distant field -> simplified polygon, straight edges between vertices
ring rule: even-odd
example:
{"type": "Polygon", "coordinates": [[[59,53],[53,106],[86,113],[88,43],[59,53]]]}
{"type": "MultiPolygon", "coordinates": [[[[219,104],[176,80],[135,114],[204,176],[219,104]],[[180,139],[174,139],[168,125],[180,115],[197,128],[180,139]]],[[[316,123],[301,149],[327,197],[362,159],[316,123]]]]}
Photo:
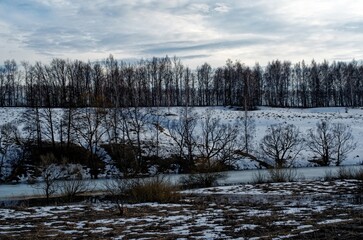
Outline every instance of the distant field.
{"type": "MultiPolygon", "coordinates": [[[[351,165],[363,163],[363,108],[345,108],[341,107],[319,108],[302,109],[292,108],[281,108],[259,107],[258,110],[248,112],[248,116],[255,120],[256,129],[254,136],[253,142],[249,144],[252,148],[252,154],[258,157],[260,153],[260,149],[259,145],[260,141],[265,134],[266,129],[272,124],[281,123],[293,124],[299,128],[302,137],[304,137],[308,129],[315,127],[317,122],[323,119],[346,124],[351,126],[354,138],[357,143],[357,148],[348,155],[347,160],[343,162],[343,165],[351,165]]],[[[152,116],[162,116],[159,120],[162,128],[159,136],[160,146],[159,155],[166,156],[170,155],[175,145],[168,132],[169,123],[173,120],[179,120],[181,116],[180,114],[183,107],[165,108],[153,109],[152,116]]],[[[203,120],[207,112],[211,112],[213,117],[220,118],[222,123],[235,124],[236,120],[241,120],[244,116],[244,112],[235,110],[234,108],[222,107],[189,107],[190,115],[195,114],[198,119],[203,120]]],[[[26,110],[23,108],[0,108],[0,124],[4,124],[10,122],[14,122],[20,131],[23,131],[23,126],[21,114],[26,110]]],[[[314,157],[310,151],[302,151],[297,158],[293,165],[301,167],[312,165],[308,160],[314,157]]],[[[237,163],[240,169],[253,169],[259,166],[257,163],[248,159],[240,159],[237,163]]],[[[141,139],[146,141],[155,137],[155,132],[151,132],[154,127],[149,124],[145,126],[141,134],[141,139]]],[[[63,109],[55,109],[54,121],[59,122],[63,113],[63,109]]],[[[199,125],[193,130],[198,134],[201,130],[201,126],[199,125]]],[[[59,141],[60,137],[57,131],[54,138],[59,141]]],[[[146,112],[151,109],[144,108],[142,111],[146,112]]],[[[106,136],[101,140],[107,142],[106,136]]]]}

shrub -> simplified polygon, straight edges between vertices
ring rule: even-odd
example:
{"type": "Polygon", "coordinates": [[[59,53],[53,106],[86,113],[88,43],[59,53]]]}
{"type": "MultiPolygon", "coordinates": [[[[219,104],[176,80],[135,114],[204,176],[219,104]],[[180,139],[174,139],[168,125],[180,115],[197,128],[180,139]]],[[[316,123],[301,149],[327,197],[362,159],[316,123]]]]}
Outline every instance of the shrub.
{"type": "Polygon", "coordinates": [[[259,170],[258,170],[253,174],[252,179],[252,183],[256,184],[267,183],[269,180],[268,176],[263,172],[259,170]]]}
{"type": "Polygon", "coordinates": [[[72,202],[76,196],[85,192],[89,191],[89,182],[85,181],[80,174],[71,175],[71,172],[67,175],[71,177],[70,178],[66,180],[59,181],[57,186],[62,197],[63,196],[67,202],[72,202]]]}
{"type": "Polygon", "coordinates": [[[325,171],[325,175],[323,179],[325,180],[323,181],[331,181],[335,179],[336,179],[336,173],[335,175],[331,169],[325,171]]]}
{"type": "Polygon", "coordinates": [[[61,182],[60,181],[59,188],[60,192],[67,202],[72,202],[75,198],[77,196],[80,194],[85,192],[88,191],[88,185],[84,180],[80,179],[73,179],[69,180],[65,180],[61,182]]]}
{"type": "Polygon", "coordinates": [[[213,172],[211,173],[198,173],[190,174],[184,177],[181,177],[180,182],[181,186],[185,189],[190,188],[199,188],[216,186],[218,184],[218,180],[220,180],[226,177],[226,174],[219,172],[213,172]]]}
{"type": "Polygon", "coordinates": [[[166,157],[166,158],[152,155],[154,156],[148,156],[144,157],[144,159],[147,164],[149,170],[151,167],[155,167],[157,171],[157,173],[168,173],[172,172],[173,173],[177,173],[179,168],[178,160],[176,158],[172,157],[166,157]]]}
{"type": "Polygon", "coordinates": [[[335,173],[331,170],[326,171],[325,173],[324,180],[328,181],[338,179],[342,179],[340,180],[347,179],[354,179],[363,181],[363,167],[348,167],[350,168],[344,167],[339,167],[339,168],[335,173]]]}
{"type": "Polygon", "coordinates": [[[296,170],[294,169],[286,168],[284,169],[280,168],[276,168],[274,169],[270,169],[268,170],[270,178],[272,182],[290,182],[297,181],[298,177],[299,177],[296,170]]]}
{"type": "Polygon", "coordinates": [[[54,155],[55,154],[49,153],[48,154],[40,156],[42,162],[41,165],[40,169],[42,178],[42,182],[35,185],[36,187],[40,189],[42,193],[46,196],[47,202],[49,202],[49,200],[50,196],[57,192],[56,182],[59,178],[60,177],[60,173],[57,169],[55,164],[53,163],[57,160],[56,159],[54,155]]]}
{"type": "Polygon", "coordinates": [[[41,147],[33,145],[29,146],[27,150],[26,156],[26,161],[23,165],[30,166],[34,166],[35,169],[42,165],[44,156],[53,156],[52,161],[53,164],[63,165],[70,164],[79,164],[87,167],[91,169],[91,173],[98,175],[99,171],[100,170],[105,168],[105,164],[102,159],[88,150],[82,147],[75,144],[70,144],[68,147],[64,144],[58,143],[54,146],[47,142],[43,142],[41,147]]]}
{"type": "Polygon", "coordinates": [[[269,169],[267,173],[266,172],[258,171],[253,175],[252,182],[257,184],[261,183],[282,182],[292,182],[296,181],[300,178],[303,178],[297,173],[296,169],[284,168],[272,168],[274,169],[269,169]]]}
{"type": "Polygon", "coordinates": [[[157,202],[161,203],[172,202],[178,201],[180,197],[177,191],[177,187],[164,177],[157,176],[152,178],[140,179],[134,180],[131,184],[129,192],[130,200],[134,202],[157,202]]]}
{"type": "Polygon", "coordinates": [[[105,183],[105,190],[110,194],[118,209],[121,216],[123,216],[126,210],[124,206],[125,201],[127,198],[131,188],[132,184],[132,179],[116,178],[118,179],[113,179],[105,183]]]}
{"type": "Polygon", "coordinates": [[[337,172],[337,178],[340,179],[352,179],[363,180],[363,169],[362,167],[352,168],[354,167],[348,168],[346,168],[340,167],[337,172]]]}
{"type": "Polygon", "coordinates": [[[131,176],[135,176],[139,171],[140,167],[137,162],[137,158],[136,154],[137,150],[134,146],[127,144],[105,144],[100,146],[105,149],[106,153],[110,155],[113,160],[115,165],[122,174],[127,177],[131,176]]]}

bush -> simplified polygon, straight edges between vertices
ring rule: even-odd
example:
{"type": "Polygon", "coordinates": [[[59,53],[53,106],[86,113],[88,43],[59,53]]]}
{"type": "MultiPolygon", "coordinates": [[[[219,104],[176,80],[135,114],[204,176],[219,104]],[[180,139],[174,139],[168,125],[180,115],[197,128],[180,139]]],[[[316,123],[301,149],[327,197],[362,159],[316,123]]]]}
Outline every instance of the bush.
{"type": "Polygon", "coordinates": [[[336,179],[350,179],[363,180],[363,168],[361,167],[353,168],[355,167],[346,168],[340,167],[337,171],[336,179]]]}
{"type": "Polygon", "coordinates": [[[76,179],[71,179],[73,180],[69,180],[63,181],[60,185],[60,191],[62,196],[64,197],[66,201],[71,202],[73,201],[75,197],[82,193],[86,192],[88,189],[88,185],[84,180],[76,179]]]}
{"type": "Polygon", "coordinates": [[[144,157],[144,159],[147,164],[149,170],[151,167],[155,167],[157,171],[157,173],[177,173],[180,168],[180,167],[178,163],[178,159],[173,157],[166,157],[166,158],[155,156],[148,156],[144,157]]]}
{"type": "MultiPolygon", "coordinates": [[[[105,164],[100,157],[94,154],[88,150],[82,147],[75,144],[70,144],[68,147],[64,144],[58,143],[54,146],[47,142],[43,142],[41,147],[33,145],[28,148],[26,155],[27,156],[26,161],[24,164],[25,165],[33,166],[33,168],[37,168],[42,165],[44,156],[53,156],[52,163],[58,165],[75,164],[79,164],[87,167],[91,169],[91,174],[99,175],[99,170],[105,169],[105,164]]],[[[40,173],[37,174],[40,175],[40,173]]]]}
{"type": "Polygon", "coordinates": [[[118,179],[113,179],[105,183],[105,188],[106,190],[110,195],[112,199],[115,203],[118,209],[121,216],[123,216],[126,210],[124,206],[125,201],[128,196],[128,194],[130,191],[132,184],[132,179],[122,178],[116,178],[118,179]]]}
{"type": "Polygon", "coordinates": [[[269,179],[267,175],[261,171],[259,170],[258,170],[253,174],[252,179],[252,183],[257,184],[265,183],[269,182],[269,179]]]}
{"type": "Polygon", "coordinates": [[[134,146],[127,144],[104,144],[100,146],[105,149],[105,150],[110,156],[113,160],[115,165],[120,172],[126,177],[132,176],[136,176],[140,169],[140,166],[138,165],[137,158],[136,154],[137,150],[134,146]]]}
{"type": "Polygon", "coordinates": [[[73,176],[69,179],[60,181],[57,186],[62,197],[64,197],[66,201],[71,202],[75,199],[76,196],[85,192],[89,191],[89,183],[84,180],[81,177],[73,176]]]}
{"type": "Polygon", "coordinates": [[[323,181],[331,181],[335,179],[337,179],[337,177],[335,173],[332,173],[334,172],[330,169],[325,171],[325,175],[323,179],[325,180],[323,181]]]}
{"type": "Polygon", "coordinates": [[[55,156],[51,153],[48,153],[48,154],[40,156],[42,162],[40,167],[39,170],[41,173],[42,179],[43,181],[39,183],[35,184],[35,187],[41,190],[41,192],[45,195],[48,202],[51,195],[55,194],[57,190],[56,182],[60,177],[60,172],[56,170],[58,169],[54,163],[56,160],[55,156]]]}
{"type": "Polygon", "coordinates": [[[211,173],[198,173],[190,174],[186,176],[181,178],[180,181],[181,186],[185,189],[192,188],[199,188],[216,186],[218,182],[218,180],[220,180],[226,177],[227,176],[223,173],[218,172],[215,172],[211,173]]]}
{"type": "Polygon", "coordinates": [[[326,171],[325,173],[324,180],[328,181],[332,180],[341,179],[339,180],[348,179],[354,179],[363,181],[363,167],[349,167],[351,168],[344,167],[340,167],[335,173],[330,170],[326,171]]]}
{"type": "Polygon", "coordinates": [[[156,177],[144,179],[140,179],[134,180],[131,184],[129,192],[130,200],[134,202],[157,202],[161,203],[174,202],[178,201],[180,197],[177,191],[177,187],[164,177],[156,176],[156,177]]]}
{"type": "Polygon", "coordinates": [[[296,169],[290,169],[274,168],[276,169],[271,169],[267,170],[269,171],[270,178],[272,182],[292,182],[297,181],[297,180],[299,177],[297,173],[296,169]]]}
{"type": "Polygon", "coordinates": [[[275,168],[273,169],[269,169],[267,173],[260,171],[258,171],[253,175],[252,182],[257,184],[261,183],[282,182],[292,182],[296,181],[303,176],[299,176],[296,170],[297,169],[283,168],[275,168]]]}

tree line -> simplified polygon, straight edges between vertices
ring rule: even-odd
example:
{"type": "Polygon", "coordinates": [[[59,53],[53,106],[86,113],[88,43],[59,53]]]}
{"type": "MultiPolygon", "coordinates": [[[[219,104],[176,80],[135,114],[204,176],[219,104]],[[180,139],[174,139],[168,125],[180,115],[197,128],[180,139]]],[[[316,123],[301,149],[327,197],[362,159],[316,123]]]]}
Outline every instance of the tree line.
{"type": "Polygon", "coordinates": [[[0,107],[58,107],[62,108],[77,107],[120,107],[143,106],[148,107],[167,106],[240,106],[244,108],[252,109],[259,105],[278,107],[318,107],[341,106],[354,107],[363,106],[363,65],[357,61],[329,63],[325,61],[318,63],[313,60],[309,64],[302,61],[294,64],[289,61],[273,60],[263,67],[257,63],[252,67],[247,66],[239,61],[228,60],[224,66],[213,69],[207,62],[195,69],[191,69],[183,64],[180,59],[167,57],[142,60],[132,63],[120,62],[111,55],[104,60],[95,62],[74,60],[54,59],[48,64],[43,64],[39,62],[32,64],[25,62],[17,63],[13,60],[7,60],[0,68],[0,107]]]}

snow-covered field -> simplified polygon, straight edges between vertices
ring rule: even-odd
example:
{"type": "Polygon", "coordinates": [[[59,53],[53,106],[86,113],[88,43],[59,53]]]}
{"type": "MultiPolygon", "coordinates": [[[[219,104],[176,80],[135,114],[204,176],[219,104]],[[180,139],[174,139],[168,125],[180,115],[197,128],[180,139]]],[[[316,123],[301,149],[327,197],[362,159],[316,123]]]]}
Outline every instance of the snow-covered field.
{"type": "MultiPolygon", "coordinates": [[[[346,114],[346,109],[341,107],[321,108],[300,109],[278,108],[269,108],[261,107],[258,111],[251,112],[250,114],[256,121],[256,135],[255,139],[257,144],[262,139],[268,126],[272,124],[284,123],[293,124],[299,128],[302,137],[306,137],[305,135],[310,128],[315,128],[317,123],[321,120],[329,120],[333,123],[343,123],[351,127],[354,140],[357,141],[357,148],[348,155],[347,159],[342,165],[351,165],[363,163],[363,108],[349,109],[346,114]]],[[[306,161],[313,158],[313,154],[307,151],[303,151],[296,159],[295,165],[300,166],[307,166],[310,164],[306,161]]],[[[258,144],[255,149],[258,150],[258,144]]]]}
{"type": "Polygon", "coordinates": [[[359,181],[349,180],[350,181],[277,183],[269,184],[245,185],[229,187],[219,187],[189,191],[185,192],[181,202],[172,204],[145,203],[141,204],[125,204],[125,214],[121,217],[114,203],[106,202],[84,202],[79,204],[35,207],[24,207],[0,208],[0,239],[38,239],[42,238],[53,239],[203,239],[338,239],[363,239],[363,214],[362,195],[357,195],[360,190],[359,181]]]}
{"type": "MultiPolygon", "coordinates": [[[[273,124],[282,123],[295,124],[299,129],[303,138],[308,129],[315,127],[317,122],[323,119],[329,120],[333,123],[344,123],[352,128],[354,138],[358,143],[357,147],[354,151],[350,153],[347,159],[343,164],[348,165],[355,164],[363,162],[363,145],[361,145],[363,138],[363,108],[357,108],[351,109],[340,107],[318,108],[301,109],[293,108],[280,108],[260,107],[255,111],[251,111],[247,114],[255,120],[256,130],[253,144],[252,145],[253,150],[258,151],[258,145],[260,141],[265,134],[266,129],[273,124]]],[[[220,118],[221,122],[233,124],[236,120],[244,117],[244,111],[237,111],[232,108],[222,107],[189,107],[190,114],[197,113],[199,119],[203,119],[206,115],[206,111],[211,112],[212,116],[220,118]]],[[[25,110],[25,108],[0,108],[0,125],[10,122],[15,122],[21,131],[22,126],[21,122],[21,115],[25,110]]],[[[183,107],[174,107],[170,108],[159,108],[157,113],[154,108],[154,113],[165,117],[159,119],[161,126],[168,128],[168,121],[179,119],[183,107]]],[[[161,145],[168,148],[172,142],[166,131],[164,134],[160,134],[161,145]]],[[[297,165],[308,166],[306,160],[312,158],[311,154],[304,153],[298,158],[297,165]]],[[[146,139],[155,137],[150,129],[145,129],[141,136],[146,139]]],[[[60,121],[63,110],[59,109],[55,109],[55,121],[60,121]]],[[[201,131],[198,125],[195,131],[201,131]]],[[[56,133],[56,139],[59,140],[59,137],[56,133]]]]}
{"type": "MultiPolygon", "coordinates": [[[[346,109],[342,107],[300,109],[260,107],[258,110],[249,112],[249,116],[255,121],[256,129],[254,139],[250,145],[252,146],[252,154],[259,157],[261,152],[259,145],[260,141],[266,133],[266,129],[272,124],[283,123],[293,124],[299,128],[302,137],[306,137],[307,130],[315,127],[317,122],[323,119],[328,120],[334,123],[343,123],[351,127],[354,139],[357,143],[356,149],[348,154],[347,159],[341,165],[355,165],[363,163],[363,108],[346,109]]],[[[159,118],[161,127],[164,129],[160,134],[160,148],[159,155],[169,155],[176,146],[169,134],[167,129],[170,121],[180,119],[182,107],[174,107],[172,108],[158,108],[159,113],[153,112],[153,116],[159,115],[163,117],[159,118]]],[[[244,117],[244,112],[225,107],[190,107],[190,114],[197,113],[198,119],[203,120],[207,114],[207,112],[211,112],[212,116],[220,118],[222,123],[228,123],[233,124],[244,117]]],[[[0,125],[11,122],[15,122],[21,132],[23,125],[21,122],[21,114],[26,110],[23,108],[0,108],[0,125]]],[[[294,165],[298,167],[304,167],[313,165],[308,160],[314,159],[314,155],[310,151],[304,150],[299,155],[294,162],[294,165]]],[[[239,159],[236,163],[239,169],[255,169],[260,166],[257,162],[249,159],[239,159]]],[[[148,140],[155,138],[155,132],[152,126],[146,126],[142,134],[142,138],[148,140]]],[[[62,109],[54,109],[56,122],[59,122],[63,111],[62,109]]],[[[107,169],[114,169],[109,164],[110,158],[106,156],[105,159],[107,169]]],[[[6,171],[10,172],[9,165],[5,162],[3,170],[7,176],[6,171]]],[[[197,134],[202,130],[198,125],[195,130],[197,134]]],[[[21,181],[27,181],[28,177],[23,177],[21,181]]],[[[60,137],[56,134],[56,141],[60,137]]],[[[88,177],[87,172],[84,177],[88,177]]]]}

